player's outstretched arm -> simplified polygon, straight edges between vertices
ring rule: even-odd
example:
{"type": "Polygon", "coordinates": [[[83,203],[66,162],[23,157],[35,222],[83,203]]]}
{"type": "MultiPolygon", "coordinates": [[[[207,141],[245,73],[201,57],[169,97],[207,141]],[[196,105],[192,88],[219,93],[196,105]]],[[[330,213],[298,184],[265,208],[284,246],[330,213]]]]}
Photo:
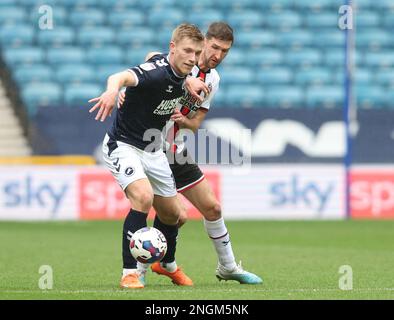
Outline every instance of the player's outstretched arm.
{"type": "Polygon", "coordinates": [[[200,94],[198,93],[204,92],[205,96],[206,97],[210,92],[209,88],[201,78],[189,77],[187,77],[185,81],[185,86],[188,91],[192,96],[196,98],[201,102],[203,102],[204,98],[200,96],[200,94]]]}
{"type": "Polygon", "coordinates": [[[99,120],[103,122],[107,116],[111,114],[114,107],[119,90],[124,86],[133,86],[137,85],[137,80],[134,74],[128,71],[124,71],[112,75],[108,77],[107,84],[107,90],[101,94],[101,96],[94,98],[89,100],[89,103],[97,103],[88,111],[91,113],[98,109],[99,110],[94,120],[99,120]]]}

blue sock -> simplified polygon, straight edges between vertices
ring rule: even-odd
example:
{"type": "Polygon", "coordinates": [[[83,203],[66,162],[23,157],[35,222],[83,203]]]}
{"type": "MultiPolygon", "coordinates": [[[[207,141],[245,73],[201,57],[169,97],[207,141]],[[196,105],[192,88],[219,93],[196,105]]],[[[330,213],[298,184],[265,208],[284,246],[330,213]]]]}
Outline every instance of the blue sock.
{"type": "Polygon", "coordinates": [[[177,240],[178,230],[178,226],[176,225],[168,225],[161,222],[157,215],[155,217],[153,226],[162,232],[165,237],[167,241],[167,250],[166,254],[162,260],[161,261],[161,262],[166,263],[170,263],[175,261],[176,242],[177,240]]]}

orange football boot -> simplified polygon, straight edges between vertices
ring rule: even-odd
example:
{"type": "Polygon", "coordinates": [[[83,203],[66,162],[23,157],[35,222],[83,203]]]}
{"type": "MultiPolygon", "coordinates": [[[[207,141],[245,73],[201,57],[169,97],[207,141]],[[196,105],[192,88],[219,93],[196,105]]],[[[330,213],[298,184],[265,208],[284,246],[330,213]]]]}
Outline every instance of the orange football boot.
{"type": "Polygon", "coordinates": [[[166,276],[170,278],[174,284],[181,286],[193,286],[193,281],[182,271],[180,267],[179,267],[173,272],[169,272],[163,268],[161,267],[160,262],[156,262],[151,265],[151,267],[152,271],[160,275],[162,275],[166,276]]]}
{"type": "Polygon", "coordinates": [[[131,273],[121,278],[120,287],[123,288],[137,289],[144,288],[144,284],[140,281],[139,276],[137,273],[131,273]]]}

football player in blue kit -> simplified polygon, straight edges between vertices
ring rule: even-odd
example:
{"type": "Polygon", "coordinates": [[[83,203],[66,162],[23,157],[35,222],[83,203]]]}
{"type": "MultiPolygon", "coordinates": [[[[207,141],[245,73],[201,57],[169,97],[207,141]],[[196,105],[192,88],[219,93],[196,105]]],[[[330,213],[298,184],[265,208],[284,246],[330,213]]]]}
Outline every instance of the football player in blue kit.
{"type": "Polygon", "coordinates": [[[166,156],[162,149],[161,135],[155,133],[160,132],[173,113],[178,102],[183,95],[184,80],[198,61],[202,50],[204,37],[196,26],[189,24],[180,24],[173,32],[168,55],[156,55],[143,64],[110,76],[107,82],[107,90],[99,97],[94,98],[88,101],[95,104],[88,112],[98,111],[95,119],[103,121],[111,112],[114,107],[120,88],[126,87],[124,106],[117,111],[112,127],[105,136],[103,143],[103,155],[106,164],[130,201],[132,208],[124,220],[122,243],[123,271],[120,283],[121,288],[144,288],[145,272],[150,265],[138,264],[131,254],[129,249],[130,237],[134,232],[143,227],[147,226],[147,215],[153,204],[160,213],[153,226],[162,231],[167,240],[169,247],[166,255],[171,260],[175,260],[175,244],[178,231],[177,225],[181,210],[177,195],[174,179],[166,156]]]}

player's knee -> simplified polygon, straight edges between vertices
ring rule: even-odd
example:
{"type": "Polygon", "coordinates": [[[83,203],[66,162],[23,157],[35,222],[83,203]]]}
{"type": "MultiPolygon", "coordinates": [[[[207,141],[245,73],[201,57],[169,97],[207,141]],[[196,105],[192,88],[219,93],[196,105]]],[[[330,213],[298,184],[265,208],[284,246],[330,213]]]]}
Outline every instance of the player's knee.
{"type": "Polygon", "coordinates": [[[178,221],[178,226],[179,228],[184,225],[187,221],[188,220],[186,208],[182,207],[181,210],[178,221]]]}
{"type": "Polygon", "coordinates": [[[220,204],[216,202],[209,207],[208,208],[204,213],[204,218],[209,221],[215,221],[221,218],[222,216],[221,206],[220,204]]]}
{"type": "Polygon", "coordinates": [[[140,190],[141,191],[134,192],[132,196],[128,197],[134,209],[143,212],[148,212],[152,206],[153,202],[153,195],[152,193],[148,191],[140,190]]]}

